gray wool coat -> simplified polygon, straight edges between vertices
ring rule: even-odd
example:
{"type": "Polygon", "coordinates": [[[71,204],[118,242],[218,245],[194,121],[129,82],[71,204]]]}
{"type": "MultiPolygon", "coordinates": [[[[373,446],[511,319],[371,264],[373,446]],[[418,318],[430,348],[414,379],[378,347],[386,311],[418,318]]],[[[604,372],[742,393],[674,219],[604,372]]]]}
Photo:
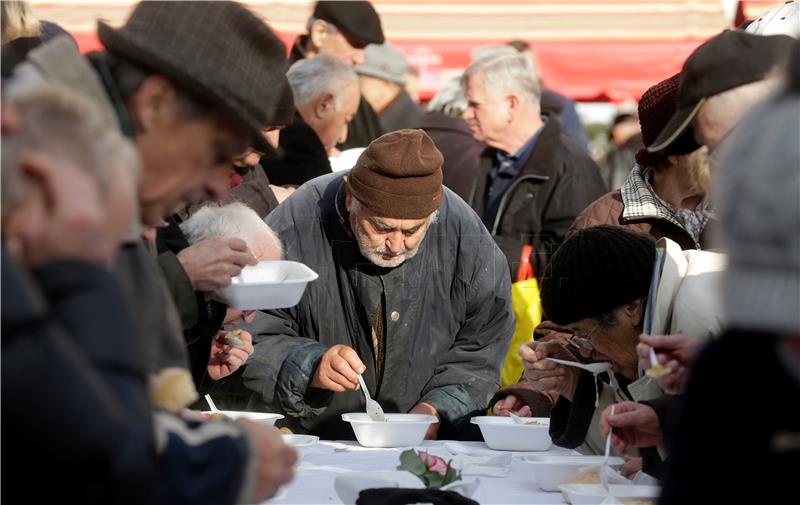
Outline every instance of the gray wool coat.
{"type": "Polygon", "coordinates": [[[352,429],[340,419],[342,413],[365,410],[364,397],[360,391],[337,393],[307,388],[322,354],[334,344],[347,344],[355,349],[368,369],[363,375],[369,390],[387,412],[406,412],[422,400],[435,406],[442,418],[444,428],[462,424],[472,412],[485,408],[500,383],[500,370],[514,327],[507,262],[475,213],[457,195],[446,189],[437,221],[430,227],[415,256],[394,269],[378,268],[362,256],[352,235],[345,205],[343,176],[341,172],[311,180],[268,216],[266,222],[281,236],[288,260],[302,261],[321,276],[308,286],[299,304],[293,308],[269,311],[257,321],[260,326],[254,334],[255,350],[243,375],[245,385],[254,392],[250,407],[280,412],[287,416],[286,424],[295,430],[308,432],[332,439],[353,439],[352,429]],[[385,299],[385,355],[382,379],[378,383],[371,334],[380,296],[385,299]]]}

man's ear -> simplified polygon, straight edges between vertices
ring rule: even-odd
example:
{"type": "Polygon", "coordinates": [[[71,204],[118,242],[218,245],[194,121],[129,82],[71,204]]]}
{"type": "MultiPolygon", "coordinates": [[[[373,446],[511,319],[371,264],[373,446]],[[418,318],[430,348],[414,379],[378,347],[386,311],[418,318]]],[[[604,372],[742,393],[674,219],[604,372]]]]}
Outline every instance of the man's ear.
{"type": "Polygon", "coordinates": [[[520,99],[517,95],[511,94],[506,97],[506,99],[508,106],[508,122],[511,123],[517,115],[519,111],[520,105],[520,99]]]}
{"type": "Polygon", "coordinates": [[[323,93],[316,99],[314,106],[314,114],[317,119],[327,119],[335,110],[335,100],[332,94],[328,93],[323,93]]]}
{"type": "Polygon", "coordinates": [[[639,299],[627,304],[623,306],[623,310],[626,315],[631,321],[633,326],[639,326],[642,322],[644,318],[645,305],[643,299],[639,299]]]}
{"type": "Polygon", "coordinates": [[[144,132],[152,130],[174,115],[177,102],[176,90],[173,84],[166,78],[160,75],[151,75],[146,78],[128,100],[128,110],[137,132],[144,132]]]}
{"type": "Polygon", "coordinates": [[[313,46],[312,50],[316,53],[319,53],[319,48],[323,47],[325,43],[328,34],[327,25],[325,21],[317,19],[313,23],[309,32],[309,37],[313,46]]]}

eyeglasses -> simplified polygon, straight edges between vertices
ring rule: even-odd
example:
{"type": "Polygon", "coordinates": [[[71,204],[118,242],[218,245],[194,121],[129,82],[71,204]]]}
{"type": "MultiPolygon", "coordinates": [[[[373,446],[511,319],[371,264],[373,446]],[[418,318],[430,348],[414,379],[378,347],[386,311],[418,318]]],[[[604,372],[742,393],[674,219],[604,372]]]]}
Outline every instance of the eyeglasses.
{"type": "Polygon", "coordinates": [[[585,350],[590,351],[595,350],[591,342],[592,337],[597,331],[601,326],[600,321],[587,332],[581,335],[573,334],[573,336],[570,340],[571,343],[577,347],[585,350]]]}

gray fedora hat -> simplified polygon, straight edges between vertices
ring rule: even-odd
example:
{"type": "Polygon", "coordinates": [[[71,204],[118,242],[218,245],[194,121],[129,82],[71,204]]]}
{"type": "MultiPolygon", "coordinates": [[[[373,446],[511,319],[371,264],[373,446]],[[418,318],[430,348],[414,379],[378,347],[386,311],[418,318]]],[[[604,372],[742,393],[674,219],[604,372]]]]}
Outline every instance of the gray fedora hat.
{"type": "Polygon", "coordinates": [[[260,133],[261,129],[273,123],[277,107],[288,84],[285,76],[286,64],[286,50],[284,45],[266,24],[240,3],[224,1],[192,1],[182,2],[160,1],[144,1],[137,4],[125,25],[117,30],[102,21],[98,21],[98,37],[109,52],[128,59],[170,78],[178,87],[227,110],[250,127],[253,145],[257,150],[269,151],[270,147],[260,133]]]}

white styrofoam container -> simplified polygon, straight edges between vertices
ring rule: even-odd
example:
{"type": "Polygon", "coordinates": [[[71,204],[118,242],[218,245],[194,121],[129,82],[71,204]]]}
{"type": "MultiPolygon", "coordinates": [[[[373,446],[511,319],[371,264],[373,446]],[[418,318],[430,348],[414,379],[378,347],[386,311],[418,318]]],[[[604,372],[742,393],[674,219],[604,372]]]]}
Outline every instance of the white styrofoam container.
{"type": "Polygon", "coordinates": [[[552,442],[549,433],[549,418],[525,418],[526,420],[537,421],[543,425],[524,425],[515,423],[512,418],[501,416],[479,416],[471,418],[471,423],[479,426],[485,442],[489,448],[497,450],[520,451],[544,451],[550,449],[552,442]]]}
{"type": "Polygon", "coordinates": [[[385,414],[386,421],[373,421],[367,414],[363,413],[348,413],[342,414],[342,419],[351,424],[359,444],[366,447],[380,447],[384,448],[403,447],[411,447],[421,444],[430,425],[438,421],[436,416],[424,414],[396,413],[385,414]]]}
{"type": "MultiPolygon", "coordinates": [[[[530,455],[523,458],[525,462],[533,466],[533,476],[539,486],[543,491],[554,492],[559,490],[559,486],[565,483],[580,472],[582,468],[601,465],[605,456],[561,455],[547,455],[530,455]]],[[[620,467],[625,463],[622,457],[610,457],[608,465],[612,467],[620,467]]]]}
{"type": "Polygon", "coordinates": [[[308,283],[318,279],[318,274],[302,263],[291,261],[265,261],[257,264],[245,266],[239,275],[232,278],[231,285],[214,291],[214,298],[233,308],[244,310],[262,310],[292,307],[299,302],[308,283]]]}
{"type": "Polygon", "coordinates": [[[203,413],[212,415],[217,414],[221,414],[233,420],[240,419],[246,419],[263,424],[274,425],[277,420],[284,418],[281,414],[260,412],[242,411],[226,411],[206,411],[203,413]]]}
{"type": "Polygon", "coordinates": [[[559,487],[562,493],[566,494],[569,501],[572,505],[598,505],[604,502],[610,495],[620,500],[648,499],[657,500],[660,494],[660,488],[657,486],[641,485],[610,485],[608,494],[601,484],[564,484],[559,487]]]}

